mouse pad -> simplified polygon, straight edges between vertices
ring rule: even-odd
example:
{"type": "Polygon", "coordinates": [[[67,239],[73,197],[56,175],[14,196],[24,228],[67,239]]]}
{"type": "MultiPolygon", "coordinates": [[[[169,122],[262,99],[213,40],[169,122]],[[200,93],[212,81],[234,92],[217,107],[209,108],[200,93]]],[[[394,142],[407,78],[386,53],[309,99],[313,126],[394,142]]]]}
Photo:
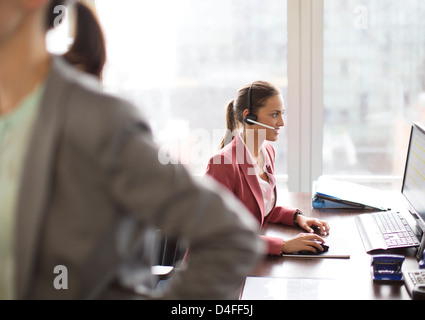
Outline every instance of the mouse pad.
{"type": "Polygon", "coordinates": [[[294,253],[286,253],[282,254],[283,257],[296,258],[323,258],[346,259],[350,259],[350,254],[349,245],[346,239],[336,238],[327,238],[325,244],[327,244],[329,247],[328,251],[323,253],[317,254],[307,254],[309,255],[294,253]]]}

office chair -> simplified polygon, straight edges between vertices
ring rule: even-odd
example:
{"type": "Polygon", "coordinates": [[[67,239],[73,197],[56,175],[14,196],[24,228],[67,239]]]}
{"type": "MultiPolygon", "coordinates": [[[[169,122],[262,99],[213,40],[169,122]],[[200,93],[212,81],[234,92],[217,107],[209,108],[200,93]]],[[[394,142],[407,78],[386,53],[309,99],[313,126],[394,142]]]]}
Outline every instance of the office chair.
{"type": "Polygon", "coordinates": [[[158,277],[158,281],[168,280],[172,275],[175,270],[180,268],[185,255],[188,248],[178,239],[163,237],[159,234],[160,240],[160,244],[159,253],[157,259],[157,264],[152,266],[152,274],[157,277],[158,277]]]}

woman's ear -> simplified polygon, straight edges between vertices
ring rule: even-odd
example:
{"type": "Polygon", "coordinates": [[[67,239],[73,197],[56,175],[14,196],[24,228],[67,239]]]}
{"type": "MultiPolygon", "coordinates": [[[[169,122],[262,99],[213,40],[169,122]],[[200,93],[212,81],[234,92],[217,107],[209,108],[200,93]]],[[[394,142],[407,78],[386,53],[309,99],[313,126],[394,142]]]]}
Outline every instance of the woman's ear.
{"type": "Polygon", "coordinates": [[[245,109],[243,112],[243,118],[245,118],[249,113],[249,109],[245,109]]]}

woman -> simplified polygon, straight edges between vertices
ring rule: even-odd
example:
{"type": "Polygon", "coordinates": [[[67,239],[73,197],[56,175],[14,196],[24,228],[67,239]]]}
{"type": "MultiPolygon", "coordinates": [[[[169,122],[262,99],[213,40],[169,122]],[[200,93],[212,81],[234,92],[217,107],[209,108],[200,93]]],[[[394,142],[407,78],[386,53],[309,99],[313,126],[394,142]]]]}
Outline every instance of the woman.
{"type": "MultiPolygon", "coordinates": [[[[81,42],[79,31],[71,52],[64,57],[76,66],[72,66],[62,57],[51,56],[47,51],[45,41],[47,29],[54,25],[56,8],[69,2],[61,0],[1,0],[0,8],[0,299],[36,299],[137,298],[134,289],[140,283],[135,276],[149,275],[151,265],[146,261],[134,260],[143,251],[149,259],[149,251],[145,250],[147,230],[161,230],[163,236],[185,240],[192,250],[185,269],[175,274],[162,297],[178,299],[224,299],[237,297],[241,284],[256,263],[262,246],[256,235],[257,222],[246,211],[212,184],[208,187],[196,184],[182,165],[161,165],[158,160],[158,149],[154,144],[147,121],[129,103],[100,91],[99,80],[104,59],[99,31],[90,15],[78,20],[78,28],[93,36],[85,40],[99,45],[100,50],[83,50],[91,47],[81,42]]],[[[84,11],[79,3],[78,14],[84,11]]]]}
{"type": "Polygon", "coordinates": [[[309,234],[302,233],[292,239],[287,240],[271,237],[263,237],[268,245],[268,254],[277,255],[305,250],[316,252],[316,249],[323,250],[319,243],[323,243],[325,239],[314,233],[313,228],[318,228],[323,235],[329,233],[329,227],[327,222],[303,216],[300,209],[276,206],[276,181],[273,175],[274,169],[275,152],[269,141],[277,141],[280,128],[284,126],[283,115],[285,110],[282,96],[279,90],[269,83],[262,81],[257,81],[238,90],[237,98],[228,104],[226,114],[227,129],[226,134],[221,144],[221,150],[209,160],[206,173],[232,191],[235,196],[242,201],[263,227],[268,222],[290,225],[297,225],[309,232],[309,234]],[[241,133],[236,131],[242,127],[241,133]]]}

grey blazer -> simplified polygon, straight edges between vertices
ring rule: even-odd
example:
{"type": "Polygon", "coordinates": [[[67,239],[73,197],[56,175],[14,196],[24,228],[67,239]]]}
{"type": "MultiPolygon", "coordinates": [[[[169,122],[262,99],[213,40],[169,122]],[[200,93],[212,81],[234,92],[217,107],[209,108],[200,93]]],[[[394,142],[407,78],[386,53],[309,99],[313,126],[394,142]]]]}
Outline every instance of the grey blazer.
{"type": "Polygon", "coordinates": [[[132,105],[118,98],[105,94],[94,80],[70,66],[59,57],[52,57],[52,64],[24,164],[16,220],[16,293],[18,299],[92,299],[134,297],[119,294],[116,283],[118,270],[124,270],[130,256],[143,248],[142,234],[147,227],[161,230],[164,236],[179,237],[188,242],[190,250],[186,268],[175,275],[163,299],[233,299],[247,274],[251,271],[261,254],[263,246],[257,236],[257,223],[240,203],[212,181],[195,182],[181,165],[162,165],[158,160],[158,149],[154,144],[148,124],[132,105]],[[55,266],[66,266],[67,288],[56,288],[54,282],[59,273],[55,273],[55,266]]]}

